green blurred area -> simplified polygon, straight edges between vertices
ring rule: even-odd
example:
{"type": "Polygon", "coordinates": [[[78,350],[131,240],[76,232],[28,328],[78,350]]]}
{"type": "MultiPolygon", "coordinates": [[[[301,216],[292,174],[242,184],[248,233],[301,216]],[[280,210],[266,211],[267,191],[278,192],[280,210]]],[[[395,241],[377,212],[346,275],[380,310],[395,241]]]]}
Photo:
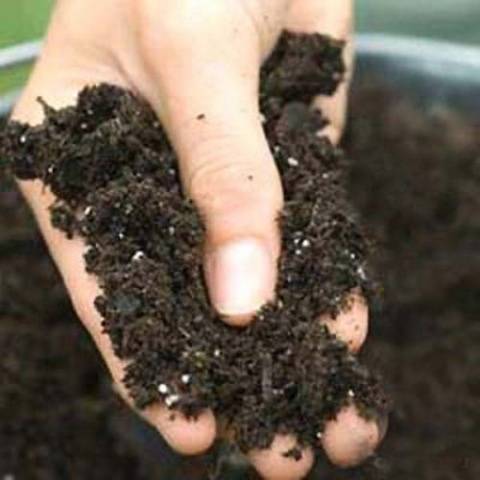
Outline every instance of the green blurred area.
{"type": "MultiPolygon", "coordinates": [[[[454,41],[475,43],[480,46],[480,0],[404,0],[400,1],[386,0],[357,0],[356,4],[357,30],[363,32],[367,31],[396,33],[446,39],[454,41]]],[[[0,48],[20,42],[40,38],[48,21],[48,15],[55,0],[0,0],[0,48]]],[[[0,93],[22,84],[28,74],[29,67],[23,67],[0,73],[0,93]]]]}
{"type": "MultiPolygon", "coordinates": [[[[50,10],[55,0],[0,0],[0,48],[24,41],[35,39],[41,37],[43,33],[48,20],[50,10]]],[[[14,87],[17,87],[24,82],[28,74],[29,68],[24,66],[16,69],[5,71],[0,74],[0,93],[14,87]]]]}
{"type": "Polygon", "coordinates": [[[48,18],[50,9],[54,2],[53,0],[1,0],[0,5],[0,48],[21,41],[37,38],[42,35],[48,18]]]}

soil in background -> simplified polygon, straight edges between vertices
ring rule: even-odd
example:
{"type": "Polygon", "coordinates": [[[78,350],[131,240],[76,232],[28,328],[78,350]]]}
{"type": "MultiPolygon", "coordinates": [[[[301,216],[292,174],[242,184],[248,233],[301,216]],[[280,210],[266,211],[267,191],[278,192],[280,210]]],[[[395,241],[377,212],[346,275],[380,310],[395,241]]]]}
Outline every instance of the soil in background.
{"type": "Polygon", "coordinates": [[[480,123],[442,107],[420,109],[397,93],[381,87],[381,81],[371,81],[354,92],[348,132],[345,147],[353,160],[350,177],[351,196],[371,234],[378,241],[373,263],[384,287],[383,302],[372,313],[372,330],[365,352],[371,361],[380,365],[391,386],[395,407],[390,418],[389,432],[377,458],[365,467],[346,473],[319,465],[320,479],[334,474],[337,480],[371,479],[402,480],[409,478],[424,480],[472,480],[480,478],[480,449],[478,438],[480,423],[480,351],[478,347],[480,340],[480,249],[480,123]]]}

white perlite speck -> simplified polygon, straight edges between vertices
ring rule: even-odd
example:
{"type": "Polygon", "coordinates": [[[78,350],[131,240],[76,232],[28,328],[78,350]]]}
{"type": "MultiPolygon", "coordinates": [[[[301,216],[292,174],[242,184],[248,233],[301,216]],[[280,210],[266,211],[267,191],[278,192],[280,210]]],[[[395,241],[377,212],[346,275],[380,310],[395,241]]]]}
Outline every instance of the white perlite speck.
{"type": "Polygon", "coordinates": [[[162,394],[167,394],[169,391],[169,389],[167,385],[165,384],[160,384],[158,387],[158,391],[162,394]]]}
{"type": "Polygon", "coordinates": [[[361,266],[357,268],[357,273],[361,279],[365,281],[367,278],[366,273],[363,267],[361,266]]]}
{"type": "Polygon", "coordinates": [[[299,165],[299,161],[296,159],[292,157],[289,157],[287,160],[288,165],[295,167],[299,165]]]}
{"type": "Polygon", "coordinates": [[[132,260],[134,261],[138,261],[144,258],[145,257],[145,253],[143,251],[139,250],[132,256],[132,260]]]}
{"type": "Polygon", "coordinates": [[[171,407],[179,401],[180,397],[179,395],[175,394],[171,394],[165,398],[165,403],[169,408],[171,407]]]}
{"type": "Polygon", "coordinates": [[[181,379],[182,383],[187,384],[190,382],[191,376],[188,374],[183,374],[181,377],[181,379]]]}
{"type": "Polygon", "coordinates": [[[355,397],[355,394],[353,390],[351,389],[349,389],[347,393],[350,398],[351,396],[351,398],[355,397]]]}

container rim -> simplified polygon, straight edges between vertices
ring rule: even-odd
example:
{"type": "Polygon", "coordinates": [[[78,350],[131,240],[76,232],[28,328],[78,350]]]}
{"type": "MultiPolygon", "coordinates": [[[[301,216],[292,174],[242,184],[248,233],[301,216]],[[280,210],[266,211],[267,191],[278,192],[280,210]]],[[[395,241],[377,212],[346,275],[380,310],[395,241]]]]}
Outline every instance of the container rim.
{"type": "MultiPolygon", "coordinates": [[[[402,61],[421,66],[421,70],[436,76],[440,75],[455,76],[455,66],[462,70],[469,69],[479,72],[476,77],[480,83],[480,47],[471,45],[427,38],[416,36],[396,35],[384,33],[360,33],[355,36],[356,54],[359,59],[368,58],[382,58],[399,63],[402,61]],[[448,65],[448,70],[444,67],[448,65]]],[[[36,40],[0,49],[0,72],[34,61],[40,53],[42,48],[42,40],[36,40]]],[[[8,114],[18,97],[21,90],[17,89],[6,93],[0,96],[0,117],[8,114]]]]}
{"type": "Polygon", "coordinates": [[[367,33],[363,34],[358,34],[355,39],[357,55],[362,56],[376,56],[400,58],[405,58],[438,64],[439,63],[456,63],[464,67],[468,66],[480,69],[480,47],[473,45],[433,39],[417,36],[393,35],[381,33],[367,33]]]}

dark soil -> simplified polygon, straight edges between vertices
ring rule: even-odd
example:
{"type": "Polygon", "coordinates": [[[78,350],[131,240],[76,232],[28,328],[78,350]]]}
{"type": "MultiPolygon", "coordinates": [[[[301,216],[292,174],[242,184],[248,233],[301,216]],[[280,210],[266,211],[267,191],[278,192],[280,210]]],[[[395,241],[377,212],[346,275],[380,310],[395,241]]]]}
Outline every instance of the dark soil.
{"type": "Polygon", "coordinates": [[[45,105],[46,122],[35,128],[13,122],[6,128],[2,148],[14,174],[21,179],[41,179],[59,199],[51,208],[52,224],[70,236],[82,235],[89,246],[85,258],[87,271],[97,276],[105,294],[94,300],[118,356],[129,361],[124,381],[139,409],[159,400],[193,417],[208,406],[229,423],[242,449],[269,447],[276,432],[297,434],[300,444],[315,445],[326,420],[333,418],[341,407],[351,402],[351,390],[362,413],[369,416],[383,413],[387,404],[377,379],[348,352],[347,346],[328,333],[316,318],[323,313],[337,314],[346,304],[347,294],[357,287],[369,299],[371,287],[366,268],[368,245],[345,194],[346,164],[343,153],[316,132],[326,124],[320,113],[310,112],[308,105],[319,84],[330,95],[343,77],[342,44],[323,37],[285,35],[262,73],[261,109],[266,119],[265,130],[283,178],[286,206],[280,218],[283,244],[276,301],[261,309],[251,327],[241,330],[226,325],[211,308],[203,278],[201,253],[204,236],[201,218],[190,201],[182,196],[174,153],[149,107],[124,90],[106,85],[86,89],[79,95],[78,106],[56,111],[45,105]]]}
{"type": "MultiPolygon", "coordinates": [[[[446,110],[425,111],[376,85],[364,86],[354,94],[347,147],[355,161],[350,170],[350,193],[371,234],[379,240],[371,262],[382,275],[384,290],[382,310],[372,309],[372,330],[367,350],[370,361],[380,364],[393,388],[395,404],[388,435],[378,457],[362,468],[342,473],[325,464],[321,457],[312,478],[335,478],[339,480],[362,480],[415,478],[421,480],[477,480],[480,476],[480,452],[478,447],[480,378],[478,303],[480,292],[479,218],[480,188],[480,125],[446,110]]],[[[137,478],[206,479],[201,470],[170,474],[164,457],[158,456],[161,474],[149,468],[144,478],[138,471],[140,461],[134,458],[112,424],[119,407],[109,400],[100,359],[76,320],[65,293],[20,197],[1,179],[0,186],[0,340],[2,356],[0,376],[0,477],[20,479],[108,478],[128,479],[137,478]]]]}

